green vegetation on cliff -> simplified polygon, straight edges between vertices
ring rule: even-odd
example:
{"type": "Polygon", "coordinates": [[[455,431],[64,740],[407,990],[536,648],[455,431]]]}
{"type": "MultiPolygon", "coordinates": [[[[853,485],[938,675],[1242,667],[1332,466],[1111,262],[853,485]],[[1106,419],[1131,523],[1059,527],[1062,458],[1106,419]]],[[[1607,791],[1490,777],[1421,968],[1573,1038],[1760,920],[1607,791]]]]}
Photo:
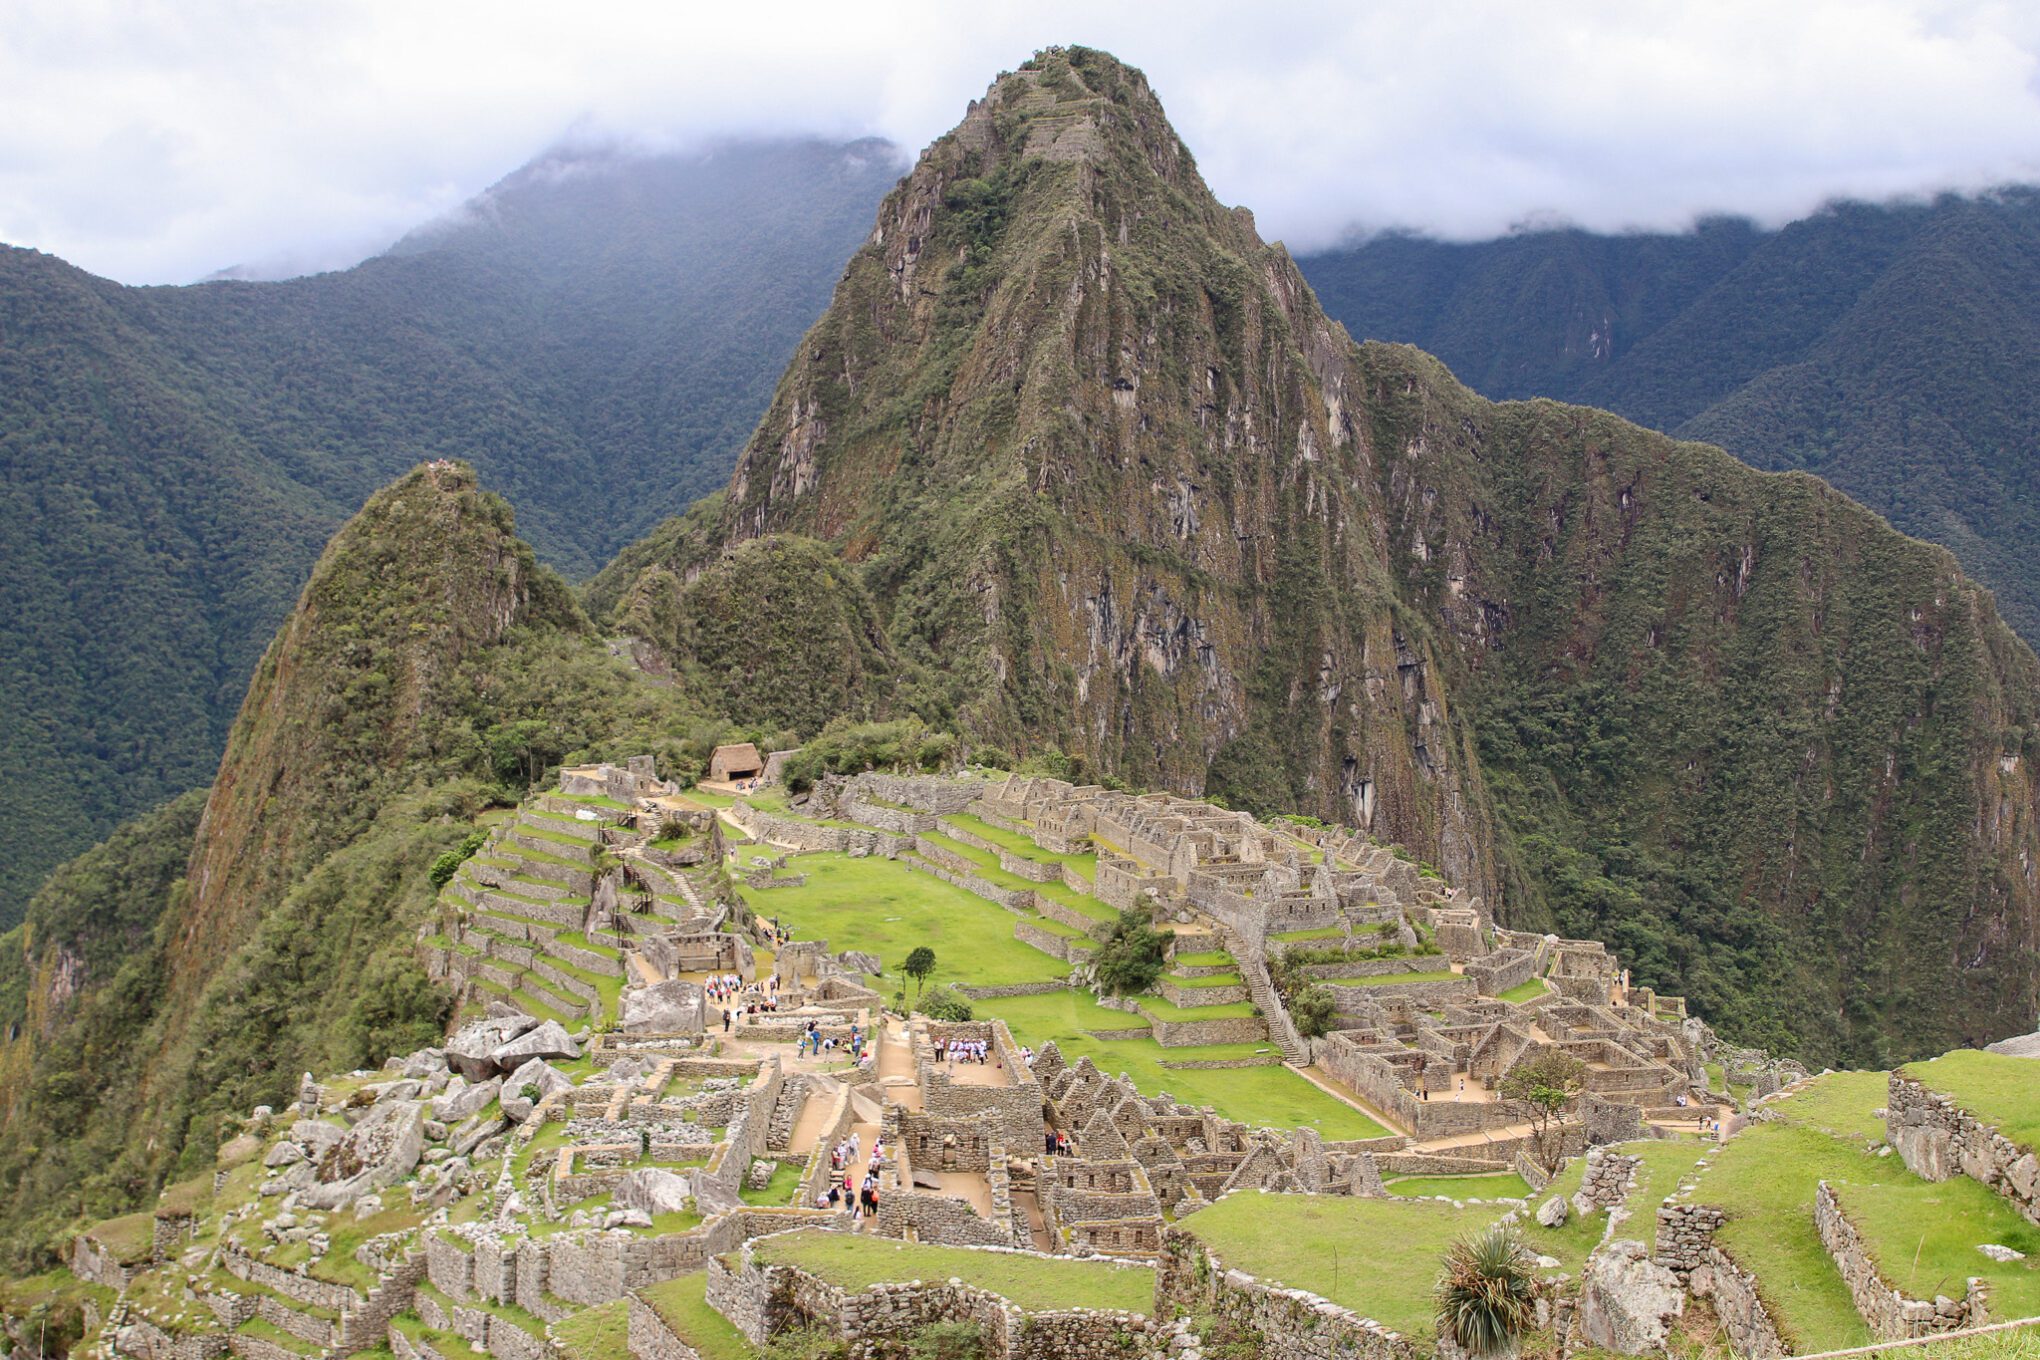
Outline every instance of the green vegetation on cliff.
{"type": "Polygon", "coordinates": [[[1467,383],[1495,400],[1544,396],[1602,407],[1684,437],[1711,441],[1761,468],[1812,470],[1913,534],[1947,545],[1997,596],[2006,617],[2029,640],[2040,639],[2040,485],[2031,456],[2040,428],[2040,190],[2019,187],[1973,198],[1945,196],[1928,203],[1838,204],[1770,233],[1738,220],[1711,220],[1681,235],[1530,232],[1470,245],[1391,236],[1299,261],[1329,312],[1359,338],[1409,342],[1439,356],[1467,383]]]}
{"type": "Polygon", "coordinates": [[[125,819],[210,780],[252,670],[328,537],[374,488],[425,457],[465,458],[519,505],[526,532],[546,560],[578,576],[725,479],[801,329],[811,322],[897,168],[891,147],[797,141],[734,144],[703,153],[641,157],[589,148],[557,152],[510,177],[458,214],[354,269],[277,283],[218,282],[179,288],[124,288],[28,250],[0,249],[0,620],[0,766],[13,793],[0,810],[0,930],[13,924],[44,874],[125,819]]]}
{"type": "Polygon", "coordinates": [[[516,537],[509,509],[460,464],[420,467],[372,498],[326,549],[295,610],[259,667],[209,797],[185,796],[52,877],[0,962],[0,1071],[15,1075],[0,1132],[0,1251],[15,1265],[37,1258],[82,1209],[99,1215],[132,1205],[165,1180],[207,1169],[225,1123],[258,1103],[287,1103],[303,1070],[345,1070],[429,1042],[443,1030],[449,998],[415,963],[413,940],[433,909],[432,865],[492,803],[513,799],[565,759],[679,750],[700,719],[675,688],[657,684],[608,655],[564,584],[516,537]]]}

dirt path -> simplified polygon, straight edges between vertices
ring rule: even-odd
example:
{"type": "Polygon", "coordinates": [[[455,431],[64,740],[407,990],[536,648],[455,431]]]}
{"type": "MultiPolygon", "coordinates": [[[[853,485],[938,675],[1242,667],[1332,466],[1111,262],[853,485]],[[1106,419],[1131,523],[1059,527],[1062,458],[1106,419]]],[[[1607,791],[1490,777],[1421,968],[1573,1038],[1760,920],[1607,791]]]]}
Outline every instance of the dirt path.
{"type": "Polygon", "coordinates": [[[789,1138],[789,1151],[799,1154],[811,1153],[822,1131],[828,1124],[836,1104],[836,1094],[811,1088],[805,1098],[789,1138]]]}
{"type": "Polygon", "coordinates": [[[1389,1133],[1405,1135],[1409,1132],[1396,1121],[1358,1098],[1356,1094],[1315,1067],[1298,1067],[1292,1064],[1283,1064],[1327,1094],[1365,1115],[1381,1126],[1389,1133]]]}

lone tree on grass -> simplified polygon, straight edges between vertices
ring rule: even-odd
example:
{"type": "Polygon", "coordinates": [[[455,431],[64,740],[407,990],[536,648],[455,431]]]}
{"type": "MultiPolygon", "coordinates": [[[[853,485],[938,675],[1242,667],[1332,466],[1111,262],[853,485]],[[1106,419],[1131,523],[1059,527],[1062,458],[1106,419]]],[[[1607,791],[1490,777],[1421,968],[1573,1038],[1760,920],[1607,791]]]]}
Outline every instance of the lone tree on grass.
{"type": "Polygon", "coordinates": [[[1500,1082],[1499,1095],[1531,1124],[1538,1163],[1547,1173],[1556,1173],[1564,1159],[1563,1114],[1584,1090],[1585,1063],[1561,1050],[1548,1048],[1513,1066],[1500,1082]]]}
{"type": "Polygon", "coordinates": [[[1474,1357],[1494,1357],[1512,1353],[1519,1337],[1533,1325],[1535,1317],[1535,1283],[1532,1261],[1519,1240],[1508,1229],[1496,1225],[1478,1236],[1455,1241],[1444,1256],[1442,1273],[1435,1287],[1438,1333],[1474,1357]]]}
{"type": "Polygon", "coordinates": [[[912,950],[903,963],[903,972],[916,980],[916,997],[918,1001],[925,986],[925,978],[932,973],[936,966],[936,956],[931,947],[919,946],[912,950]]]}

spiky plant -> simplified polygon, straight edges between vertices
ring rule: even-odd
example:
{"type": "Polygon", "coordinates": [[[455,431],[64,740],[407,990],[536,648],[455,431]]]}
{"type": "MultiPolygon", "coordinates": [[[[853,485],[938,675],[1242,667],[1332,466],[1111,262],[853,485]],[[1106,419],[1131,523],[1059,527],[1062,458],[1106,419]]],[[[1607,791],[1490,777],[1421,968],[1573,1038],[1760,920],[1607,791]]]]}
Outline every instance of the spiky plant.
{"type": "Polygon", "coordinates": [[[1475,1357],[1506,1354],[1535,1320],[1535,1284],[1531,1258],[1517,1237],[1505,1227],[1496,1226],[1477,1236],[1457,1240],[1447,1251],[1436,1290],[1438,1332],[1475,1357]]]}

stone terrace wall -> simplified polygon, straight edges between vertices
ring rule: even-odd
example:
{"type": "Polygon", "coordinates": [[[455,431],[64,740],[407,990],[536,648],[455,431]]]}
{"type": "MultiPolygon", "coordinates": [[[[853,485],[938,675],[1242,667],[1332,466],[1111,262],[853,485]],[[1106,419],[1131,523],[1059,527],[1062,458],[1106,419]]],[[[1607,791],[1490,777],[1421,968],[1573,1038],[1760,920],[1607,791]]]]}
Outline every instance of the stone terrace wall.
{"type": "Polygon", "coordinates": [[[824,826],[764,813],[740,799],[732,803],[730,818],[751,837],[805,852],[843,851],[878,855],[887,858],[896,858],[907,843],[901,836],[889,832],[824,826]]]}
{"type": "MultiPolygon", "coordinates": [[[[1966,1174],[2003,1196],[2029,1221],[2040,1225],[2040,1150],[2022,1148],[1947,1097],[1894,1070],[1889,1079],[1886,1121],[1888,1140],[1914,1174],[1931,1181],[1945,1180],[1956,1174],[1966,1174]]],[[[2040,1080],[2040,1064],[2036,1064],[2035,1080],[2040,1080]]]]}
{"type": "Polygon", "coordinates": [[[1855,1307],[1875,1336],[1883,1340],[1911,1339],[1983,1324],[1988,1321],[1986,1293],[1982,1279],[1969,1278],[1964,1299],[1939,1296],[1930,1301],[1910,1298],[1886,1281],[1856,1227],[1847,1217],[1833,1188],[1824,1180],[1818,1184],[1814,1207],[1815,1223],[1824,1246],[1849,1289],[1855,1307]]]}
{"type": "Polygon", "coordinates": [[[898,1343],[925,1325],[948,1322],[974,1323],[982,1329],[986,1356],[1007,1360],[1167,1360],[1171,1330],[1140,1314],[1084,1309],[1025,1314],[1003,1298],[966,1284],[943,1282],[885,1283],[852,1293],[796,1267],[758,1261],[754,1243],[747,1243],[740,1252],[711,1259],[707,1268],[706,1300],[756,1346],[789,1327],[812,1325],[841,1340],[864,1343],[855,1354],[898,1343]]]}
{"type": "Polygon", "coordinates": [[[1213,1314],[1259,1336],[1262,1360],[1415,1360],[1421,1354],[1407,1338],[1313,1294],[1269,1285],[1239,1270],[1229,1269],[1208,1247],[1179,1225],[1165,1231],[1163,1250],[1157,1264],[1157,1312],[1182,1308],[1194,1314],[1213,1314]]]}
{"type": "Polygon", "coordinates": [[[1746,1360],[1775,1360],[1790,1352],[1758,1292],[1756,1278],[1713,1242],[1713,1235],[1725,1217],[1722,1210],[1710,1206],[1676,1204],[1659,1207],[1653,1261],[1672,1270],[1691,1295],[1710,1299],[1735,1354],[1746,1360]]]}

